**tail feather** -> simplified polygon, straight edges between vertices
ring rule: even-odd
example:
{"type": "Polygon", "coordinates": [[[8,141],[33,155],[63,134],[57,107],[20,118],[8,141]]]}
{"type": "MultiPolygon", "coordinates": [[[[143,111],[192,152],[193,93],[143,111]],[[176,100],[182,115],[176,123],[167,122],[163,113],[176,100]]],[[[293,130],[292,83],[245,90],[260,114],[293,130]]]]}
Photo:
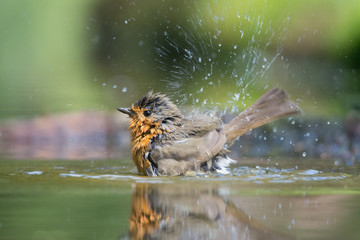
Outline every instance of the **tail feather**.
{"type": "Polygon", "coordinates": [[[270,90],[261,97],[253,104],[239,115],[224,126],[224,130],[227,140],[227,144],[233,143],[238,137],[251,130],[272,121],[282,117],[288,116],[300,113],[300,109],[294,102],[290,100],[287,93],[283,90],[279,88],[275,88],[270,90]]]}

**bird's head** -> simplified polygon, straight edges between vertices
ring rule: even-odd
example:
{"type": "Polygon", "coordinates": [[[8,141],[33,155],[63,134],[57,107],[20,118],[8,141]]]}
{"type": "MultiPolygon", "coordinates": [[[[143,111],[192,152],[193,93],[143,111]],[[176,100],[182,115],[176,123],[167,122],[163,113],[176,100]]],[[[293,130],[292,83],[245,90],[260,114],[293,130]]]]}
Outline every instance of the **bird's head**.
{"type": "Polygon", "coordinates": [[[164,94],[156,93],[149,92],[133,104],[131,108],[118,108],[119,111],[126,114],[130,117],[130,128],[133,129],[135,128],[140,129],[142,126],[146,132],[148,128],[160,127],[167,130],[171,130],[171,126],[180,126],[182,121],[183,116],[180,111],[174,103],[168,98],[164,94]]]}

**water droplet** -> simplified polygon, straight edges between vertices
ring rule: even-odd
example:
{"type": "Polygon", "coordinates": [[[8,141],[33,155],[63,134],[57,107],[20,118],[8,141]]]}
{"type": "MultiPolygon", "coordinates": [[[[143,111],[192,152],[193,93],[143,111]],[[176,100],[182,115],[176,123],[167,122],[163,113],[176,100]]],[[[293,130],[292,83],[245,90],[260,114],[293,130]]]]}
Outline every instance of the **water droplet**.
{"type": "Polygon", "coordinates": [[[123,87],[122,90],[122,92],[127,92],[127,87],[123,87]]]}
{"type": "Polygon", "coordinates": [[[202,61],[202,58],[200,56],[198,59],[199,63],[203,62],[202,61]]]}
{"type": "MultiPolygon", "coordinates": [[[[256,42],[255,37],[255,35],[253,35],[251,39],[251,42],[254,43],[256,42]]],[[[255,58],[254,59],[255,61],[255,58]]]]}
{"type": "Polygon", "coordinates": [[[234,49],[237,49],[238,46],[236,45],[234,45],[234,49]]]}
{"type": "Polygon", "coordinates": [[[114,89],[118,87],[117,86],[116,84],[114,85],[113,86],[114,89]]]}
{"type": "Polygon", "coordinates": [[[302,155],[304,157],[306,157],[307,153],[305,152],[303,152],[302,155]]]}
{"type": "Polygon", "coordinates": [[[233,99],[234,101],[238,101],[239,99],[240,93],[235,93],[233,99]]]}
{"type": "Polygon", "coordinates": [[[101,83],[103,84],[101,85],[105,87],[106,85],[106,83],[101,83]]]}
{"type": "Polygon", "coordinates": [[[127,24],[128,22],[128,20],[125,20],[124,23],[127,24]]]}

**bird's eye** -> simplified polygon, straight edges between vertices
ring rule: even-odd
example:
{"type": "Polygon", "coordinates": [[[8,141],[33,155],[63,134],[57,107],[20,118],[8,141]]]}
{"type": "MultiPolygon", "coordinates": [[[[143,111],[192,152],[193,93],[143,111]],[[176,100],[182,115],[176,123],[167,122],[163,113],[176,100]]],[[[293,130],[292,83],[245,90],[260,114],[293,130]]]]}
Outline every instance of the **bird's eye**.
{"type": "Polygon", "coordinates": [[[148,117],[152,114],[151,111],[147,110],[146,109],[143,113],[144,116],[147,117],[148,117]]]}

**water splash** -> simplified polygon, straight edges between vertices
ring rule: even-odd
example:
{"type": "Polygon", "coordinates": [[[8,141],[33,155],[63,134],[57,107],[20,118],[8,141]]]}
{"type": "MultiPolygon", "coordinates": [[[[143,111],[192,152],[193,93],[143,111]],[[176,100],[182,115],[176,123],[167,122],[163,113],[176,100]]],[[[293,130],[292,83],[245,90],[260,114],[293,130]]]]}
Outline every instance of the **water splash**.
{"type": "Polygon", "coordinates": [[[267,82],[266,74],[281,54],[282,48],[282,43],[286,38],[286,28],[288,21],[285,14],[283,23],[275,27],[273,22],[267,18],[266,12],[273,7],[265,0],[261,7],[253,8],[249,5],[245,9],[238,4],[230,3],[239,9],[227,10],[229,3],[224,6],[213,3],[200,5],[193,2],[191,8],[197,11],[187,18],[186,23],[178,24],[174,27],[166,26],[164,31],[157,40],[156,52],[158,69],[163,72],[163,81],[166,85],[166,89],[178,98],[180,103],[189,103],[206,107],[211,103],[218,102],[224,92],[215,89],[225,88],[230,99],[225,104],[227,110],[236,111],[239,105],[246,107],[251,97],[250,93],[258,80],[267,82]],[[278,47],[273,51],[268,48],[275,40],[275,36],[280,36],[280,40],[276,39],[278,47]],[[234,36],[239,36],[234,41],[234,36]],[[233,25],[228,26],[229,22],[233,25]]]}

